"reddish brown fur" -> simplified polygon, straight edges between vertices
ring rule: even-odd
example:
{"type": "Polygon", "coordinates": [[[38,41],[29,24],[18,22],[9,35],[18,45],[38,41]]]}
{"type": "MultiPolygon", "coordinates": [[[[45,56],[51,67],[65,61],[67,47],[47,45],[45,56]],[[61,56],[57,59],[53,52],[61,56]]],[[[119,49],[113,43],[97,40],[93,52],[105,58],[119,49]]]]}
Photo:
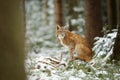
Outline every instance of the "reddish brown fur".
{"type": "Polygon", "coordinates": [[[64,27],[60,27],[58,24],[56,31],[57,36],[61,35],[62,34],[66,35],[63,37],[65,38],[59,38],[60,41],[62,45],[67,47],[69,49],[70,57],[70,61],[74,60],[75,59],[79,59],[84,61],[87,62],[91,61],[93,55],[91,47],[89,45],[85,39],[86,38],[84,38],[80,35],[71,33],[68,29],[67,31],[64,27]],[[77,56],[75,57],[74,58],[74,53],[77,53],[77,56]]]}

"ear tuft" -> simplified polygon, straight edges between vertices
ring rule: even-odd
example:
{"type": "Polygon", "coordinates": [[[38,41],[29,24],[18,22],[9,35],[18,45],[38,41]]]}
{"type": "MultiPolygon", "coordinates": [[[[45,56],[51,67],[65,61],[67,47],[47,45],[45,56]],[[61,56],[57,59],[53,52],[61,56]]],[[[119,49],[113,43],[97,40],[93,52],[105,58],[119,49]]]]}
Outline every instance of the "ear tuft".
{"type": "Polygon", "coordinates": [[[63,27],[65,28],[63,29],[68,30],[68,27],[66,26],[63,27]]]}
{"type": "Polygon", "coordinates": [[[58,24],[56,28],[58,31],[60,28],[60,26],[58,24]]]}

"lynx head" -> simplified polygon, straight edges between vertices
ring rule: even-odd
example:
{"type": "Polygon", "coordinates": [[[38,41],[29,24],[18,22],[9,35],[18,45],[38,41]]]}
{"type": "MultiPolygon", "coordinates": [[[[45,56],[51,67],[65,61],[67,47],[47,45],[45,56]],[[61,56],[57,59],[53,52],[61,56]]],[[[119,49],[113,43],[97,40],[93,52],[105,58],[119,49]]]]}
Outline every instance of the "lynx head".
{"type": "Polygon", "coordinates": [[[56,34],[59,39],[61,39],[65,37],[66,35],[66,31],[67,31],[65,27],[66,26],[61,26],[57,25],[56,28],[56,34]]]}

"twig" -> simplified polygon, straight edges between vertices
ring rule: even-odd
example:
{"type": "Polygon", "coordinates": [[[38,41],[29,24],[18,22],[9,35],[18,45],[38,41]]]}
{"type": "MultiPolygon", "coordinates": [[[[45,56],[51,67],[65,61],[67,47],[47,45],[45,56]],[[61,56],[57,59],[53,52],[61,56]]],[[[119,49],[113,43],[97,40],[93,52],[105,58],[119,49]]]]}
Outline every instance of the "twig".
{"type": "Polygon", "coordinates": [[[61,62],[53,58],[45,58],[46,60],[50,60],[52,64],[59,64],[61,62]]]}
{"type": "Polygon", "coordinates": [[[57,67],[47,62],[43,61],[37,61],[48,65],[49,65],[55,68],[57,67]]]}
{"type": "Polygon", "coordinates": [[[61,52],[60,61],[62,61],[63,56],[63,52],[62,54],[61,52]]]}
{"type": "Polygon", "coordinates": [[[53,58],[47,57],[49,58],[43,58],[46,60],[50,60],[48,61],[39,61],[37,62],[42,62],[43,63],[51,66],[55,68],[57,68],[62,65],[65,66],[67,65],[63,63],[61,63],[63,57],[63,53],[62,52],[59,59],[55,57],[53,58]]]}

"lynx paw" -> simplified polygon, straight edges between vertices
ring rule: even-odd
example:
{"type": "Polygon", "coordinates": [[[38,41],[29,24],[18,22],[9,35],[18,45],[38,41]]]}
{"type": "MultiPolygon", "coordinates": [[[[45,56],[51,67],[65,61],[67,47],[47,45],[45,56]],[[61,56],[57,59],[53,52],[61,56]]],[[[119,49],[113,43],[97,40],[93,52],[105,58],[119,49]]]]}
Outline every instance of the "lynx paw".
{"type": "Polygon", "coordinates": [[[74,59],[69,59],[68,62],[70,62],[74,61],[74,59]]]}

